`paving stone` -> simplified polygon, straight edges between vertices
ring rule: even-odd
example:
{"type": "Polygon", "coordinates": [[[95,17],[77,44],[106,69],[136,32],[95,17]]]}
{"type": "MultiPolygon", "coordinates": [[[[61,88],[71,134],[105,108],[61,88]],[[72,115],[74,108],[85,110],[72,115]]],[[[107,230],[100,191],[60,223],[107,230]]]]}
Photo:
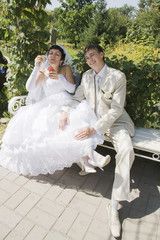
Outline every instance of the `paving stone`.
{"type": "Polygon", "coordinates": [[[15,183],[18,185],[22,186],[27,182],[30,180],[26,177],[24,176],[18,176],[17,180],[16,178],[14,182],[15,183]]]}
{"type": "Polygon", "coordinates": [[[94,191],[95,187],[96,187],[100,179],[99,176],[95,174],[96,175],[91,174],[86,176],[87,178],[83,185],[82,184],[81,190],[84,191],[90,192],[94,191]]]}
{"type": "Polygon", "coordinates": [[[31,180],[27,182],[24,186],[24,188],[25,188],[32,192],[40,195],[41,196],[45,194],[49,189],[51,186],[49,183],[43,183],[39,182],[34,179],[31,179],[31,180]]]}
{"type": "Polygon", "coordinates": [[[11,209],[15,209],[29,194],[29,191],[25,189],[22,188],[20,189],[14,194],[12,196],[8,201],[6,201],[4,205],[9,208],[11,209]]]}
{"type": "Polygon", "coordinates": [[[132,219],[136,219],[141,218],[145,215],[145,212],[143,211],[138,210],[140,209],[131,208],[129,214],[129,216],[128,217],[132,219]]]}
{"type": "Polygon", "coordinates": [[[149,196],[148,192],[140,192],[140,193],[139,197],[135,198],[132,202],[132,208],[135,208],[136,210],[140,210],[141,212],[145,212],[147,208],[147,205],[149,200],[149,196]]]}
{"type": "Polygon", "coordinates": [[[93,216],[95,213],[97,208],[96,206],[81,199],[79,199],[76,195],[69,205],[70,207],[75,209],[79,212],[85,213],[89,215],[89,216],[93,216]]]}
{"type": "Polygon", "coordinates": [[[68,236],[73,240],[82,240],[87,231],[92,220],[92,217],[82,213],[80,213],[73,224],[67,235],[68,236]]]}
{"type": "Polygon", "coordinates": [[[62,185],[64,186],[72,188],[79,189],[83,184],[85,180],[85,178],[73,177],[69,175],[64,174],[59,180],[58,183],[64,184],[62,185]]]}
{"type": "Polygon", "coordinates": [[[110,240],[110,238],[105,238],[107,237],[103,238],[100,236],[99,236],[96,234],[89,231],[88,231],[84,238],[82,239],[85,240],[110,240]]]}
{"type": "Polygon", "coordinates": [[[78,199],[82,199],[82,200],[92,204],[98,207],[102,199],[102,198],[96,195],[93,194],[95,193],[90,193],[79,191],[78,193],[77,191],[76,197],[80,198],[78,199]]]}
{"type": "Polygon", "coordinates": [[[65,236],[61,233],[53,231],[51,233],[50,231],[44,239],[45,240],[71,240],[69,237],[65,236]]]}
{"type": "Polygon", "coordinates": [[[149,184],[145,182],[141,181],[138,187],[140,191],[141,192],[145,192],[149,194],[156,195],[158,197],[159,196],[159,192],[157,188],[157,186],[149,184]]]}
{"type": "Polygon", "coordinates": [[[95,214],[94,219],[100,220],[106,223],[107,225],[108,221],[107,206],[107,205],[110,201],[109,199],[103,198],[102,199],[102,200],[98,208],[97,209],[96,213],[95,214]]]}
{"type": "Polygon", "coordinates": [[[7,226],[0,222],[0,238],[1,240],[5,239],[5,238],[11,230],[11,228],[7,226]]]}
{"type": "MultiPolygon", "coordinates": [[[[15,211],[24,216],[33,208],[35,204],[39,201],[40,197],[39,195],[32,193],[30,193],[24,200],[15,210],[15,211]]],[[[24,190],[26,190],[25,188],[24,190]]]]}
{"type": "Polygon", "coordinates": [[[6,176],[8,175],[9,171],[6,169],[0,166],[0,179],[2,179],[6,176]]]}
{"type": "Polygon", "coordinates": [[[56,185],[54,185],[48,190],[49,191],[45,193],[44,197],[52,201],[54,201],[60,194],[62,192],[64,188],[61,187],[56,185]]]}
{"type": "Polygon", "coordinates": [[[10,193],[6,192],[5,191],[0,189],[0,205],[1,205],[6,201],[8,200],[11,195],[10,193]]]}
{"type": "Polygon", "coordinates": [[[0,189],[2,189],[9,193],[14,194],[19,188],[20,187],[16,184],[5,179],[2,179],[0,182],[0,189]]]}
{"type": "Polygon", "coordinates": [[[131,208],[129,207],[125,207],[127,206],[123,207],[119,210],[119,216],[121,224],[123,224],[123,221],[129,217],[130,215],[131,208]]]}
{"type": "Polygon", "coordinates": [[[157,226],[156,239],[154,240],[159,240],[160,238],[160,216],[159,214],[158,226],[157,226]]]}
{"type": "Polygon", "coordinates": [[[159,197],[152,195],[151,196],[150,194],[148,203],[146,213],[149,214],[153,212],[159,212],[160,214],[160,195],[159,197]]]}
{"type": "Polygon", "coordinates": [[[110,230],[108,224],[105,223],[107,222],[103,222],[99,220],[95,219],[94,218],[89,228],[89,232],[95,233],[97,235],[103,238],[107,238],[111,235],[110,230]]]}
{"type": "Polygon", "coordinates": [[[47,235],[48,231],[36,225],[29,233],[25,238],[24,240],[43,240],[46,235],[47,235]]]}
{"type": "Polygon", "coordinates": [[[75,189],[71,189],[67,188],[63,190],[60,194],[55,201],[56,203],[61,204],[64,206],[66,206],[70,203],[74,196],[77,192],[75,189]]]}
{"type": "Polygon", "coordinates": [[[54,224],[53,229],[57,230],[58,232],[62,232],[63,234],[67,234],[67,233],[71,227],[73,223],[78,215],[78,212],[74,209],[70,208],[66,208],[66,209],[58,219],[56,223],[54,224]]]}
{"type": "Polygon", "coordinates": [[[9,234],[5,239],[6,240],[20,240],[24,239],[24,238],[33,227],[35,225],[32,222],[26,219],[23,219],[9,234]]]}
{"type": "Polygon", "coordinates": [[[123,229],[122,239],[127,240],[152,240],[154,235],[156,234],[157,227],[157,223],[156,226],[154,223],[150,222],[144,222],[140,219],[136,220],[130,219],[126,221],[124,226],[123,229]]]}
{"type": "Polygon", "coordinates": [[[95,191],[99,193],[100,193],[101,196],[107,196],[108,197],[110,195],[112,186],[112,182],[107,180],[107,181],[103,179],[101,179],[98,183],[95,189],[93,190],[95,191]]]}
{"type": "MultiPolygon", "coordinates": [[[[98,169],[96,174],[87,175],[83,177],[78,175],[79,169],[76,163],[71,168],[60,171],[56,171],[53,175],[40,175],[37,177],[26,177],[17,175],[1,167],[0,168],[0,240],[39,240],[43,239],[48,240],[115,240],[111,234],[108,225],[108,218],[106,206],[110,201],[114,170],[114,161],[104,168],[104,173],[98,169]]],[[[159,240],[160,238],[160,183],[159,164],[146,160],[136,159],[131,170],[131,197],[129,201],[120,201],[121,207],[119,211],[120,215],[120,219],[122,226],[122,235],[121,240],[159,240]]]]}
{"type": "Polygon", "coordinates": [[[15,173],[11,172],[4,178],[12,182],[16,180],[17,179],[19,175],[15,173]]]}
{"type": "Polygon", "coordinates": [[[46,229],[47,230],[49,230],[55,222],[56,221],[56,217],[53,216],[35,207],[36,208],[34,208],[28,213],[27,218],[28,218],[36,224],[46,229]]]}
{"type": "Polygon", "coordinates": [[[65,168],[66,169],[56,171],[54,174],[50,175],[50,177],[54,180],[58,180],[66,173],[67,169],[65,168]]]}
{"type": "Polygon", "coordinates": [[[43,198],[37,203],[36,207],[46,212],[51,215],[56,217],[57,218],[59,217],[64,210],[65,208],[61,205],[57,203],[51,201],[45,198],[43,198]]]}
{"type": "Polygon", "coordinates": [[[0,222],[4,223],[6,225],[10,228],[14,228],[21,219],[22,217],[20,215],[9,209],[4,206],[1,206],[0,209],[0,222]]]}

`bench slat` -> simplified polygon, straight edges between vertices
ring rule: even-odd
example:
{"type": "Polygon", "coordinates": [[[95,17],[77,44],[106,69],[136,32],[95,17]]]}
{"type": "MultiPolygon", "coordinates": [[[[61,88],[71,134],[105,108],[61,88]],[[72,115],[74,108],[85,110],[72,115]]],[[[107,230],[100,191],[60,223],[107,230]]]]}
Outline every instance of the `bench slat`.
{"type": "MultiPolygon", "coordinates": [[[[148,152],[158,154],[160,154],[160,130],[156,129],[144,128],[135,128],[135,133],[134,137],[132,137],[133,146],[136,150],[137,149],[148,152]]],[[[109,137],[106,136],[106,141],[110,141],[109,137]]]]}

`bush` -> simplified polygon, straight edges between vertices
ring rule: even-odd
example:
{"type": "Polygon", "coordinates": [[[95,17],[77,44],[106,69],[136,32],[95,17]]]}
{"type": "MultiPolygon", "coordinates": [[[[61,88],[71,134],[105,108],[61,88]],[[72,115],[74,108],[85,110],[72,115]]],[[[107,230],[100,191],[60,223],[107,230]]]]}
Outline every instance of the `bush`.
{"type": "Polygon", "coordinates": [[[153,126],[153,123],[156,123],[156,125],[160,125],[160,116],[158,106],[155,105],[160,102],[160,96],[159,92],[160,86],[159,80],[160,66],[160,59],[150,61],[150,59],[145,59],[137,64],[132,60],[128,60],[126,56],[121,56],[118,58],[117,56],[113,56],[111,59],[107,58],[106,62],[108,66],[118,69],[125,73],[127,80],[127,92],[126,105],[126,109],[129,114],[134,122],[136,126],[149,127],[153,126]]]}

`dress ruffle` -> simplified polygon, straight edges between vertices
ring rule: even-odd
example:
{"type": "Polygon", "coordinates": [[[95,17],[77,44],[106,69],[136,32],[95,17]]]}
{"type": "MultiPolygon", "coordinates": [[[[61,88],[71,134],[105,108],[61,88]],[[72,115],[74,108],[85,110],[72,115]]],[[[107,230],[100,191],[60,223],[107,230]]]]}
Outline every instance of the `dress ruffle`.
{"type": "Polygon", "coordinates": [[[21,108],[17,114],[11,119],[2,140],[3,142],[0,152],[0,164],[4,167],[19,174],[36,176],[40,174],[53,174],[56,170],[60,170],[66,167],[70,167],[74,163],[80,162],[82,157],[88,155],[89,149],[95,149],[98,144],[102,144],[104,140],[104,137],[95,133],[92,137],[82,141],[78,141],[74,139],[76,132],[81,128],[89,126],[93,126],[96,121],[96,116],[84,99],[77,107],[70,112],[70,125],[68,125],[64,131],[60,130],[58,126],[60,114],[59,112],[62,105],[72,97],[64,91],[57,91],[59,92],[48,96],[38,102],[21,108]]]}

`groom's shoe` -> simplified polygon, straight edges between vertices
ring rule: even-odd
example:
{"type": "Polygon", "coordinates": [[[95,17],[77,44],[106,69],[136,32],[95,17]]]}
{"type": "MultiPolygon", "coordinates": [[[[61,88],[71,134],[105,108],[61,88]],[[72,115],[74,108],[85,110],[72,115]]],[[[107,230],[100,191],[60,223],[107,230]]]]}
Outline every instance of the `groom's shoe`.
{"type": "Polygon", "coordinates": [[[117,238],[120,237],[121,227],[120,221],[119,219],[119,215],[118,211],[114,211],[110,210],[110,204],[108,204],[107,207],[109,221],[109,225],[111,233],[112,233],[113,237],[117,238]]]}
{"type": "Polygon", "coordinates": [[[108,163],[109,165],[109,163],[111,159],[110,155],[106,155],[104,158],[104,156],[99,159],[95,161],[94,161],[91,159],[88,160],[88,161],[92,166],[97,167],[99,167],[103,172],[103,167],[105,167],[108,163]]]}

